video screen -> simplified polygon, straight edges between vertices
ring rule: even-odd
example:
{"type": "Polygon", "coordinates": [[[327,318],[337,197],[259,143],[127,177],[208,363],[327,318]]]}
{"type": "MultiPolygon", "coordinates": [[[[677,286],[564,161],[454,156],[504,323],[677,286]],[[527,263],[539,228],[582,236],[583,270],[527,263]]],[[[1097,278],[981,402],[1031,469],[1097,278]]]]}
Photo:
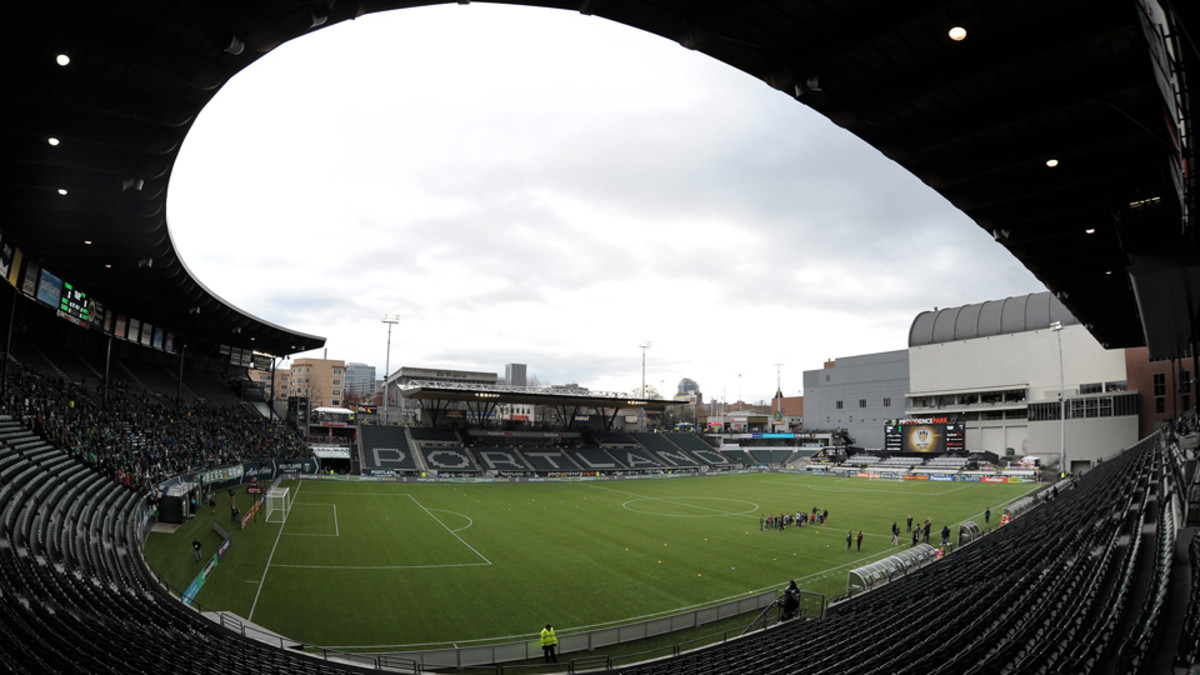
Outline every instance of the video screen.
{"type": "Polygon", "coordinates": [[[888,421],[885,425],[885,449],[890,452],[901,453],[937,454],[949,452],[961,452],[965,450],[965,425],[946,417],[932,417],[930,418],[908,418],[888,421]]]}

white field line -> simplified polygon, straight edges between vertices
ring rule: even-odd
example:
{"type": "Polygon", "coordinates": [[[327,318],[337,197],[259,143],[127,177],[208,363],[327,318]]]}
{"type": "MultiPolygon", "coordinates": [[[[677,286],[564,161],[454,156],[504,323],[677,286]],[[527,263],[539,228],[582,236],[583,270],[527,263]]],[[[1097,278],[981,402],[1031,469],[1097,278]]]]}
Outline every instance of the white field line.
{"type": "Polygon", "coordinates": [[[311,503],[309,504],[301,504],[298,506],[328,506],[332,507],[334,520],[334,526],[335,532],[332,534],[310,533],[286,533],[287,536],[325,537],[340,537],[340,532],[336,504],[328,503],[311,503]]]}
{"type": "Polygon", "coordinates": [[[410,495],[407,496],[431,518],[445,529],[450,534],[458,540],[464,546],[470,550],[488,565],[492,564],[490,560],[460,537],[457,532],[451,529],[447,526],[439,519],[427,508],[410,495]]]}
{"type": "MultiPolygon", "coordinates": [[[[286,520],[280,525],[280,529],[272,548],[259,583],[251,609],[247,617],[247,621],[252,621],[255,610],[261,594],[262,589],[265,585],[265,581],[268,570],[271,566],[271,562],[286,525],[286,520]]],[[[302,482],[296,487],[296,496],[303,484],[302,482]]]]}
{"type": "Polygon", "coordinates": [[[492,562],[477,562],[475,563],[446,564],[412,565],[355,566],[351,565],[315,565],[293,564],[276,564],[271,566],[277,568],[310,569],[345,570],[391,570],[414,569],[435,569],[490,566],[492,562]]]}

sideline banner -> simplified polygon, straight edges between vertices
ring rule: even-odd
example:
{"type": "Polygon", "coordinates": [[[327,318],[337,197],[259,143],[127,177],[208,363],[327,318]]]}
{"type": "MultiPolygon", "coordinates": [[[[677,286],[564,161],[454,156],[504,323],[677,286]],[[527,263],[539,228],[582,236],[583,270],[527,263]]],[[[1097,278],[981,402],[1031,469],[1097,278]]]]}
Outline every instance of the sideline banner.
{"type": "Polygon", "coordinates": [[[184,604],[191,605],[195,597],[206,581],[208,577],[219,563],[232,543],[232,539],[227,537],[219,548],[217,552],[212,555],[201,571],[185,590],[181,598],[184,604]]]}
{"type": "Polygon", "coordinates": [[[249,523],[256,515],[258,513],[265,498],[261,496],[246,513],[241,520],[241,529],[245,529],[249,523]]]}

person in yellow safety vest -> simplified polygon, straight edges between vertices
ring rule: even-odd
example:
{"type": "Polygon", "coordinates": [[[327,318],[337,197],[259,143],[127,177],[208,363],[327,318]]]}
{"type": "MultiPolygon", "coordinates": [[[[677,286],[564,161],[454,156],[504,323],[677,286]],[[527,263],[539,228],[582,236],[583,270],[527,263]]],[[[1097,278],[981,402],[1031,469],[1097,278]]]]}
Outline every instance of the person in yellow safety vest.
{"type": "Polygon", "coordinates": [[[558,640],[551,624],[546,624],[540,634],[541,645],[544,653],[545,662],[557,662],[555,651],[558,640]]]}

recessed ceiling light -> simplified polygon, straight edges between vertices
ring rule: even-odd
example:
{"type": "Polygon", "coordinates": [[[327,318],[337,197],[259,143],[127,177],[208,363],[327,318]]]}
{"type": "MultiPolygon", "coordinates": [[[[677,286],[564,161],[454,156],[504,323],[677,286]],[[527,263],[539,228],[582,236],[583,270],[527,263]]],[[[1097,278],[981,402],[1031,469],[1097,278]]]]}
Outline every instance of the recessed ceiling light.
{"type": "Polygon", "coordinates": [[[64,196],[68,194],[68,191],[64,188],[60,188],[56,190],[58,194],[64,196]]]}
{"type": "Polygon", "coordinates": [[[1047,167],[1053,168],[1058,166],[1059,162],[1057,159],[1052,158],[1045,161],[1047,167]]]}
{"type": "Polygon", "coordinates": [[[1105,273],[1105,275],[1111,275],[1112,273],[1112,271],[1111,270],[1107,270],[1105,273]]]}
{"type": "Polygon", "coordinates": [[[1086,229],[1085,230],[1085,234],[1086,234],[1090,235],[1095,233],[1095,228],[1088,228],[1086,229]]]}
{"type": "Polygon", "coordinates": [[[92,240],[85,240],[82,242],[86,245],[92,245],[92,240]]]}
{"type": "Polygon", "coordinates": [[[110,264],[106,264],[103,266],[107,269],[111,269],[112,265],[110,264]]]}
{"type": "Polygon", "coordinates": [[[60,144],[60,140],[56,137],[48,137],[47,141],[49,145],[53,146],[57,146],[60,144]]]}
{"type": "Polygon", "coordinates": [[[61,66],[65,67],[69,64],[71,60],[68,54],[64,53],[59,53],[55,58],[56,63],[61,66]]]}
{"type": "Polygon", "coordinates": [[[951,39],[955,41],[960,41],[964,40],[967,34],[966,29],[960,26],[954,26],[949,30],[948,34],[951,39]]]}

